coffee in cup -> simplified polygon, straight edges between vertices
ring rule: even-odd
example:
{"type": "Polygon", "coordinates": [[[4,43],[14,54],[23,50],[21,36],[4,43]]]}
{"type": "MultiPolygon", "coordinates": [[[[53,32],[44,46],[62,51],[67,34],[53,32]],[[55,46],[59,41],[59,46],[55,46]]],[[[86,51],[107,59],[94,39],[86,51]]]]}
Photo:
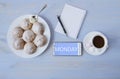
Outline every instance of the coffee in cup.
{"type": "Polygon", "coordinates": [[[93,45],[97,48],[101,48],[104,47],[105,41],[103,37],[99,35],[98,35],[94,37],[92,43],[93,41],[93,45]]]}

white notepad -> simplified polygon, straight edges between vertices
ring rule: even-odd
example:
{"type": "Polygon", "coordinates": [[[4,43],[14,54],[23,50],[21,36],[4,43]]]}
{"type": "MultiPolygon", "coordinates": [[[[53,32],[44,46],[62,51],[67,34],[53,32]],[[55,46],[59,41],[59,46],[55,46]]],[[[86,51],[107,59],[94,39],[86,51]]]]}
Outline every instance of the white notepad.
{"type": "MultiPolygon", "coordinates": [[[[85,10],[71,6],[72,5],[65,4],[65,5],[62,12],[60,17],[65,29],[67,32],[67,34],[68,36],[73,38],[76,39],[80,30],[81,26],[85,16],[86,12],[86,10],[85,10]]],[[[60,23],[58,22],[56,27],[55,30],[57,32],[65,35],[65,34],[62,27],[60,23]]]]}

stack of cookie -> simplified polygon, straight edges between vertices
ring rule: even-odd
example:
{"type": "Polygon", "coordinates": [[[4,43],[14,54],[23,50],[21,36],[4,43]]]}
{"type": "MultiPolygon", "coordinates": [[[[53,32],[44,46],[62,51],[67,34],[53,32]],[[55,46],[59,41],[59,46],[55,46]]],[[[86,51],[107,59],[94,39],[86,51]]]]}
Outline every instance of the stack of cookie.
{"type": "Polygon", "coordinates": [[[24,52],[28,54],[32,54],[36,52],[34,51],[36,51],[38,47],[42,47],[43,46],[47,43],[47,39],[45,35],[44,34],[45,29],[43,24],[37,21],[37,20],[38,19],[33,16],[29,18],[26,18],[20,22],[20,24],[13,29],[12,32],[12,36],[14,39],[13,47],[17,50],[24,50],[24,52]]]}

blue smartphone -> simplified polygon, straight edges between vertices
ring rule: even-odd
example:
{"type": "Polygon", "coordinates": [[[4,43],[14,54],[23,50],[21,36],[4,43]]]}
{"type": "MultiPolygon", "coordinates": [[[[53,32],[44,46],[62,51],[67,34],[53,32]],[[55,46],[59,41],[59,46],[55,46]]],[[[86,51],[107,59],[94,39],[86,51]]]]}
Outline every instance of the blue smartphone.
{"type": "Polygon", "coordinates": [[[80,52],[82,51],[81,42],[55,42],[53,48],[54,50],[53,55],[58,56],[73,56],[71,55],[76,56],[83,54],[80,52]]]}

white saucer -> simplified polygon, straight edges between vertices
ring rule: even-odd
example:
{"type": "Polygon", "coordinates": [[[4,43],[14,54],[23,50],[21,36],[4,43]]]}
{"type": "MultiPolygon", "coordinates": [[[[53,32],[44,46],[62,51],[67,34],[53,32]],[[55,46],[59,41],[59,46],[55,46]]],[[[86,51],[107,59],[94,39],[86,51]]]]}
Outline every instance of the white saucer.
{"type": "Polygon", "coordinates": [[[99,32],[95,31],[88,33],[85,37],[83,41],[83,46],[86,52],[91,55],[100,55],[104,53],[108,47],[108,41],[105,35],[99,32]],[[90,47],[87,46],[89,41],[92,39],[90,38],[92,38],[97,35],[98,35],[99,35],[103,37],[105,41],[105,44],[103,48],[97,49],[99,48],[94,48],[94,50],[91,50],[90,47]]]}
{"type": "Polygon", "coordinates": [[[18,26],[22,20],[26,18],[30,18],[31,16],[35,16],[33,15],[29,14],[31,15],[25,15],[21,16],[14,20],[12,24],[10,26],[8,31],[7,38],[8,44],[11,49],[13,52],[14,53],[18,56],[25,58],[32,58],[37,56],[43,53],[47,48],[49,44],[51,35],[50,29],[47,23],[43,18],[39,17],[38,18],[38,22],[40,22],[44,25],[45,29],[44,35],[47,37],[47,43],[42,47],[37,48],[37,51],[35,53],[28,55],[30,54],[26,54],[23,50],[17,50],[13,48],[13,44],[14,40],[13,42],[12,32],[13,28],[18,26]]]}

